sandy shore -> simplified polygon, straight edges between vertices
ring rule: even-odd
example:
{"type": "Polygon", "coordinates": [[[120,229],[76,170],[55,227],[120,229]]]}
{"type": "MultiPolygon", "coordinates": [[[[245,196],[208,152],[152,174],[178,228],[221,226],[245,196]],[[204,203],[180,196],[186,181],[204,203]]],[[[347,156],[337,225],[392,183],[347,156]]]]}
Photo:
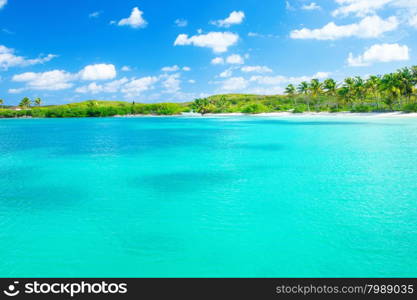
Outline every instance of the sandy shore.
{"type": "Polygon", "coordinates": [[[198,118],[205,117],[227,117],[240,116],[263,117],[336,117],[334,118],[343,117],[358,117],[381,118],[417,118],[417,113],[390,112],[380,112],[362,113],[340,112],[335,113],[325,112],[308,112],[302,113],[280,112],[274,112],[270,113],[253,114],[235,113],[217,113],[215,114],[211,113],[203,115],[196,113],[183,113],[180,115],[166,116],[162,115],[117,115],[113,117],[125,118],[156,117],[171,117],[175,116],[182,117],[194,117],[198,118]]]}
{"type": "MultiPolygon", "coordinates": [[[[390,112],[380,112],[362,113],[340,112],[336,113],[324,112],[308,112],[302,113],[280,112],[275,112],[271,113],[252,114],[236,113],[229,113],[209,114],[205,114],[204,117],[235,116],[243,116],[266,117],[362,117],[383,118],[398,117],[417,118],[417,113],[390,112]]],[[[186,113],[181,116],[201,117],[201,114],[196,114],[186,113]]]]}

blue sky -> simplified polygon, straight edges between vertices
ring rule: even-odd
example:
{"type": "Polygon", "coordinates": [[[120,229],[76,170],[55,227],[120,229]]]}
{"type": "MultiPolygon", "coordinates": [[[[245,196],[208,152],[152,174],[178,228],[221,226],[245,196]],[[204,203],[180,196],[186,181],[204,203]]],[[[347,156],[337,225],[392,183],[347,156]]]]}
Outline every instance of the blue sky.
{"type": "Polygon", "coordinates": [[[322,79],[330,76],[338,80],[348,76],[386,73],[401,67],[416,64],[417,34],[417,0],[229,0],[203,1],[181,0],[126,0],[122,1],[98,0],[0,0],[0,97],[8,104],[16,104],[25,96],[42,98],[45,104],[56,104],[92,99],[121,100],[143,102],[182,101],[219,93],[252,93],[273,94],[280,93],[289,82],[296,83],[316,77],[322,79]]]}

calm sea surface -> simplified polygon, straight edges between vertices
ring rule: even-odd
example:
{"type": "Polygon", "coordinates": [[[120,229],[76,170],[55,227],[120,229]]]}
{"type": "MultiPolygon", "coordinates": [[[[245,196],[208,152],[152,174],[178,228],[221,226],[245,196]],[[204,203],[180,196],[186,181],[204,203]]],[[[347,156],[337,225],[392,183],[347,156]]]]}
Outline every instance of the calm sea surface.
{"type": "Polygon", "coordinates": [[[0,276],[107,276],[198,277],[215,276],[276,277],[417,276],[417,118],[310,118],[306,117],[278,118],[246,117],[196,118],[151,118],[140,118],[0,120],[0,276]]]}

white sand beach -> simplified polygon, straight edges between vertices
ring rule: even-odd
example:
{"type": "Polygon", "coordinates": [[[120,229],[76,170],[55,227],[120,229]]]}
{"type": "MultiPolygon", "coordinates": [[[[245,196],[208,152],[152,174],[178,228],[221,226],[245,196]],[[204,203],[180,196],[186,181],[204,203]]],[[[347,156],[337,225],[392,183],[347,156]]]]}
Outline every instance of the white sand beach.
{"type": "Polygon", "coordinates": [[[237,113],[226,113],[210,114],[206,114],[203,116],[201,114],[191,113],[183,113],[182,116],[202,117],[213,117],[242,116],[265,117],[359,117],[382,118],[398,118],[396,117],[417,118],[417,113],[391,112],[380,112],[362,113],[340,112],[335,113],[325,112],[306,112],[302,113],[282,112],[272,112],[270,113],[251,114],[237,113]]]}
{"type": "Polygon", "coordinates": [[[417,113],[391,112],[380,112],[362,113],[340,112],[335,113],[325,112],[306,112],[302,113],[282,112],[272,112],[270,113],[251,114],[239,113],[210,113],[203,115],[196,113],[183,113],[180,115],[145,115],[141,114],[133,115],[116,115],[113,117],[122,118],[131,118],[154,117],[194,117],[198,118],[213,117],[233,117],[240,116],[263,117],[306,117],[333,117],[338,118],[349,117],[353,117],[386,118],[417,118],[417,113]]]}

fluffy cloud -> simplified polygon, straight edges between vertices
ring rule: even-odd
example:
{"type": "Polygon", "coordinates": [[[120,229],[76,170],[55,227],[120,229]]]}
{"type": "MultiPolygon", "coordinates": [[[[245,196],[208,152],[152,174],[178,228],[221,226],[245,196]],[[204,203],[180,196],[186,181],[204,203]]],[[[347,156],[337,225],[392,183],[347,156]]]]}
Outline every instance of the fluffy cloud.
{"type": "Polygon", "coordinates": [[[33,59],[27,59],[24,57],[15,55],[14,50],[15,49],[7,48],[6,46],[0,45],[0,69],[6,70],[10,67],[20,66],[21,67],[33,65],[38,64],[42,64],[51,60],[58,56],[51,54],[49,54],[46,56],[33,59]]]}
{"type": "Polygon", "coordinates": [[[289,1],[285,1],[285,6],[287,10],[291,11],[295,10],[295,9],[291,4],[289,1]]]}
{"type": "Polygon", "coordinates": [[[314,2],[311,2],[313,3],[303,5],[302,8],[304,10],[318,10],[322,8],[314,2]]]}
{"type": "Polygon", "coordinates": [[[138,7],[134,7],[132,10],[131,15],[127,18],[122,19],[118,22],[118,26],[129,26],[133,28],[142,28],[146,26],[148,24],[147,23],[143,17],[142,18],[143,12],[138,9],[138,7]]]}
{"type": "Polygon", "coordinates": [[[167,66],[162,68],[161,71],[166,72],[176,72],[180,70],[187,72],[192,70],[191,69],[191,68],[187,66],[185,66],[181,68],[177,65],[172,65],[174,66],[167,66]]]}
{"type": "Polygon", "coordinates": [[[79,87],[75,90],[78,93],[87,93],[96,94],[102,92],[113,93],[119,91],[122,85],[128,82],[128,79],[124,77],[124,78],[117,80],[112,81],[107,83],[103,85],[100,85],[95,82],[93,82],[87,85],[79,87]]]}
{"type": "Polygon", "coordinates": [[[212,21],[210,23],[219,27],[223,27],[227,28],[233,25],[241,24],[243,21],[245,17],[245,15],[243,11],[234,11],[230,13],[230,14],[227,18],[222,20],[212,21]]]}
{"type": "MultiPolygon", "coordinates": [[[[12,76],[12,81],[17,82],[22,82],[26,83],[25,87],[15,90],[23,90],[27,89],[40,90],[61,90],[69,88],[73,86],[73,81],[82,80],[98,80],[113,79],[116,75],[116,73],[114,65],[108,64],[97,64],[93,65],[89,65],[85,67],[80,71],[76,73],[72,73],[61,70],[56,70],[34,73],[36,72],[28,72],[12,76]]],[[[118,80],[114,82],[111,82],[103,86],[95,83],[85,86],[79,88],[78,92],[89,92],[110,91],[114,90],[113,85],[117,84],[118,80]]],[[[124,83],[127,79],[121,79],[118,83],[124,83]]]]}
{"type": "Polygon", "coordinates": [[[216,57],[211,60],[211,64],[217,65],[220,64],[224,64],[224,59],[221,57],[216,57]]]}
{"type": "Polygon", "coordinates": [[[404,45],[394,44],[375,44],[368,49],[361,55],[354,57],[352,53],[349,54],[348,61],[349,66],[367,66],[373,63],[378,62],[404,61],[409,60],[409,50],[408,46],[404,45]]]}
{"type": "Polygon", "coordinates": [[[175,66],[167,66],[162,68],[161,70],[164,72],[175,72],[179,70],[180,69],[178,65],[173,65],[175,66]]]}
{"type": "Polygon", "coordinates": [[[176,73],[178,74],[166,75],[162,75],[161,77],[162,81],[162,85],[165,89],[165,92],[168,93],[176,93],[180,90],[180,86],[181,82],[179,78],[180,78],[180,74],[176,73]]]}
{"type": "Polygon", "coordinates": [[[411,17],[409,21],[409,25],[414,27],[417,28],[417,15],[415,15],[411,17]]]}
{"type": "Polygon", "coordinates": [[[309,81],[314,78],[319,79],[324,79],[329,77],[330,73],[326,72],[317,72],[317,73],[311,76],[289,77],[280,75],[276,76],[252,76],[250,79],[251,82],[256,82],[257,84],[268,85],[274,85],[278,86],[280,85],[292,83],[295,84],[299,83],[303,81],[309,81]]]}
{"type": "Polygon", "coordinates": [[[395,16],[390,17],[385,20],[380,18],[379,16],[367,16],[358,23],[354,23],[352,24],[339,26],[332,22],[319,29],[310,29],[304,28],[300,30],[293,30],[290,35],[292,39],[306,39],[329,40],[333,40],[350,37],[369,38],[375,38],[380,37],[383,33],[395,30],[398,27],[399,23],[395,16]]]}
{"type": "Polygon", "coordinates": [[[186,27],[188,25],[188,21],[184,19],[176,19],[175,22],[174,22],[177,27],[186,27]]]}
{"type": "Polygon", "coordinates": [[[235,91],[240,90],[240,91],[247,88],[248,84],[247,80],[242,77],[232,77],[223,81],[221,89],[227,91],[235,91]]]}
{"type": "Polygon", "coordinates": [[[341,6],[332,12],[333,16],[340,16],[344,17],[352,14],[361,17],[372,14],[374,14],[379,10],[386,8],[386,7],[411,10],[409,9],[417,9],[417,1],[413,0],[357,0],[335,0],[335,2],[341,6]]]}
{"type": "Polygon", "coordinates": [[[27,86],[26,87],[27,89],[42,90],[60,90],[67,89],[73,86],[73,85],[70,81],[74,80],[74,75],[65,71],[61,70],[52,70],[54,71],[41,72],[37,73],[33,72],[28,72],[12,76],[12,81],[17,82],[25,82],[27,86]]]}
{"type": "Polygon", "coordinates": [[[0,0],[0,9],[1,9],[7,4],[7,0],[0,0]]]}
{"type": "Polygon", "coordinates": [[[126,72],[131,71],[131,67],[129,66],[124,66],[121,68],[121,72],[122,71],[126,72]]]}
{"type": "Polygon", "coordinates": [[[210,33],[191,36],[189,38],[187,34],[179,34],[175,41],[173,45],[178,46],[193,45],[198,47],[202,47],[211,48],[215,53],[219,53],[226,52],[230,46],[235,45],[239,39],[239,35],[229,32],[208,32],[210,33]]]}
{"type": "Polygon", "coordinates": [[[127,83],[121,88],[121,92],[125,94],[126,97],[134,97],[138,96],[142,93],[153,88],[153,86],[159,79],[158,77],[150,76],[146,76],[148,77],[143,77],[138,79],[134,79],[127,83]]]}
{"type": "Polygon", "coordinates": [[[226,62],[229,64],[244,64],[244,58],[241,56],[237,54],[233,54],[231,55],[226,58],[226,62]]]}
{"type": "Polygon", "coordinates": [[[100,11],[96,11],[89,14],[90,19],[91,18],[98,18],[100,16],[101,12],[100,11]]]}
{"type": "Polygon", "coordinates": [[[383,8],[387,4],[394,1],[390,0],[371,0],[373,1],[365,0],[336,0],[336,4],[342,5],[332,12],[333,16],[346,16],[350,14],[354,14],[361,17],[371,13],[375,13],[379,9],[383,8]]]}
{"type": "Polygon", "coordinates": [[[83,80],[105,80],[112,79],[116,77],[116,69],[114,65],[112,64],[96,64],[92,65],[89,65],[83,68],[79,73],[80,78],[83,80]]]}
{"type": "Polygon", "coordinates": [[[247,73],[269,73],[273,71],[269,68],[265,66],[246,66],[241,68],[241,71],[247,73]]]}
{"type": "Polygon", "coordinates": [[[229,68],[230,69],[227,69],[221,73],[220,72],[219,77],[223,78],[227,78],[232,76],[233,72],[233,69],[229,68]]]}

